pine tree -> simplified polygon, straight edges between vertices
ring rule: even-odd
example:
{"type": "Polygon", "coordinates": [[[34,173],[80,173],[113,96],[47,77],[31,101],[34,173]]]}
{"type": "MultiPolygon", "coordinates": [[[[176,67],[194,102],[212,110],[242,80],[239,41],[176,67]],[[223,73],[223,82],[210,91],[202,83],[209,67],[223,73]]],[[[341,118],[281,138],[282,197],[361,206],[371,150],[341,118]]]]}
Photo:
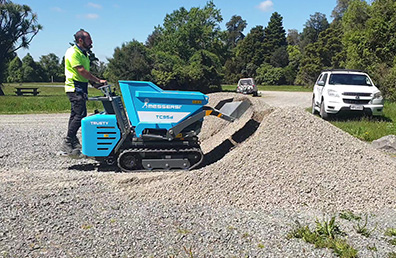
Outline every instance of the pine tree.
{"type": "Polygon", "coordinates": [[[14,83],[18,83],[22,82],[22,63],[19,57],[17,56],[9,63],[8,68],[8,73],[7,82],[14,83]]]}
{"type": "MultiPolygon", "coordinates": [[[[263,43],[263,48],[265,52],[264,61],[264,62],[269,63],[270,63],[272,54],[276,52],[279,48],[284,47],[287,45],[286,37],[286,33],[282,22],[283,18],[282,17],[279,13],[275,12],[276,13],[273,13],[267,26],[264,30],[264,34],[265,36],[263,43]]],[[[283,52],[287,54],[286,49],[285,47],[283,52]]]]}

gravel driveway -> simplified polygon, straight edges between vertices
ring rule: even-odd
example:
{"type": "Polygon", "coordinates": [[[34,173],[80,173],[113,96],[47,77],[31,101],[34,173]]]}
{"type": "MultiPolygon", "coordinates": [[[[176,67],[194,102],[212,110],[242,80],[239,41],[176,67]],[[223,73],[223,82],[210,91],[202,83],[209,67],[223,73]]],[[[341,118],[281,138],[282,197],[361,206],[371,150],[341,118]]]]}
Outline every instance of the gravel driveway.
{"type": "Polygon", "coordinates": [[[267,104],[276,107],[298,107],[307,108],[311,106],[312,94],[312,92],[292,92],[272,91],[260,91],[262,97],[267,104]]]}
{"type": "MultiPolygon", "coordinates": [[[[239,120],[231,124],[212,117],[205,121],[201,135],[202,148],[207,155],[213,157],[220,155],[217,147],[230,140],[241,128],[253,134],[245,140],[236,143],[223,158],[209,162],[205,167],[190,172],[120,173],[113,168],[101,166],[89,159],[74,160],[57,157],[56,153],[67,126],[67,114],[35,115],[0,115],[0,257],[247,257],[337,257],[328,249],[317,249],[301,240],[286,237],[297,221],[314,229],[316,218],[320,221],[336,216],[340,229],[345,232],[348,243],[359,251],[359,257],[385,257],[396,250],[384,233],[387,228],[396,228],[396,163],[387,156],[304,110],[310,106],[310,95],[306,93],[263,92],[262,98],[250,98],[253,105],[239,120]],[[356,232],[357,222],[340,219],[339,213],[349,211],[368,218],[366,228],[372,232],[368,238],[356,232]]],[[[243,98],[240,94],[210,94],[210,104],[231,96],[243,98]]]]}

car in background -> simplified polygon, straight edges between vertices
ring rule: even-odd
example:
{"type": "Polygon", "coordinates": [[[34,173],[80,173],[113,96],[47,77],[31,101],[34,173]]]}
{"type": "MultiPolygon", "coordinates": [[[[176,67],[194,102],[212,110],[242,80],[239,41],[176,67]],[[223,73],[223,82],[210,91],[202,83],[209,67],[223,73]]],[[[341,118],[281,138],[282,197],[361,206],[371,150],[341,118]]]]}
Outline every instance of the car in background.
{"type": "Polygon", "coordinates": [[[253,94],[253,96],[258,96],[258,90],[253,78],[243,78],[239,80],[238,83],[236,90],[237,93],[248,94],[253,94]]]}
{"type": "Polygon", "coordinates": [[[332,70],[324,70],[317,79],[313,89],[312,106],[312,113],[314,114],[319,113],[322,118],[327,120],[332,116],[342,114],[364,114],[370,116],[381,116],[383,113],[384,100],[380,91],[375,85],[367,73],[359,70],[334,69],[332,70]]]}

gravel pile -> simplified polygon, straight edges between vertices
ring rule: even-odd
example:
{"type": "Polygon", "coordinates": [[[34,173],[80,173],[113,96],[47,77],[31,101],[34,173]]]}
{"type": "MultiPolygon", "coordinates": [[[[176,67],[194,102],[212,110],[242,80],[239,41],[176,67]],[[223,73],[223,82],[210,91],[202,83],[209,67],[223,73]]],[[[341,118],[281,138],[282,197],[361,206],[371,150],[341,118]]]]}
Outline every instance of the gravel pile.
{"type": "MultiPolygon", "coordinates": [[[[318,249],[300,240],[286,238],[296,221],[313,226],[315,219],[327,219],[347,209],[361,216],[368,215],[368,229],[376,228],[368,238],[356,233],[354,222],[337,219],[341,227],[348,235],[348,243],[358,250],[360,257],[383,257],[396,250],[383,234],[388,227],[396,228],[396,163],[387,156],[303,110],[271,108],[259,98],[248,98],[254,104],[241,119],[231,124],[214,117],[207,117],[200,137],[204,153],[216,154],[216,147],[229,140],[234,146],[224,158],[201,169],[187,172],[115,173],[113,169],[98,166],[94,161],[86,159],[76,160],[61,158],[56,155],[67,125],[67,114],[41,115],[0,116],[0,256],[7,257],[192,257],[336,257],[330,250],[318,249]],[[259,125],[250,137],[245,141],[239,143],[230,138],[252,120],[259,125]],[[368,246],[375,246],[378,251],[369,251],[368,246]]],[[[211,106],[226,97],[246,98],[232,94],[211,94],[211,106]]]]}
{"type": "MultiPolygon", "coordinates": [[[[341,210],[350,209],[358,211],[374,211],[386,208],[392,209],[396,207],[396,163],[389,157],[317,117],[313,116],[301,109],[278,109],[265,117],[255,134],[242,144],[233,149],[228,155],[216,163],[193,173],[183,173],[160,184],[154,183],[152,187],[146,181],[139,187],[133,186],[130,193],[135,197],[169,200],[179,203],[189,203],[208,204],[218,206],[231,205],[243,208],[259,208],[269,210],[278,207],[294,209],[303,205],[320,210],[341,210]]],[[[220,130],[220,137],[224,135],[220,130]]],[[[204,143],[212,141],[208,139],[204,143]]]]}

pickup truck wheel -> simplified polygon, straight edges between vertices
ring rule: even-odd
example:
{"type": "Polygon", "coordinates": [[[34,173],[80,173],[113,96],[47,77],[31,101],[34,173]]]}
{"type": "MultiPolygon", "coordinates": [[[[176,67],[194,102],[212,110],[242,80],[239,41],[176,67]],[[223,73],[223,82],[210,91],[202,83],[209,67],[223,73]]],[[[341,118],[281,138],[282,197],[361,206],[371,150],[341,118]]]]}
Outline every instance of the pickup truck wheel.
{"type": "Polygon", "coordinates": [[[313,115],[314,115],[318,114],[317,110],[315,108],[316,104],[315,106],[315,97],[313,97],[312,100],[312,111],[311,111],[313,115]]]}
{"type": "Polygon", "coordinates": [[[324,104],[324,100],[322,100],[320,107],[320,117],[321,115],[322,119],[327,120],[329,120],[330,116],[325,110],[324,104]]]}

